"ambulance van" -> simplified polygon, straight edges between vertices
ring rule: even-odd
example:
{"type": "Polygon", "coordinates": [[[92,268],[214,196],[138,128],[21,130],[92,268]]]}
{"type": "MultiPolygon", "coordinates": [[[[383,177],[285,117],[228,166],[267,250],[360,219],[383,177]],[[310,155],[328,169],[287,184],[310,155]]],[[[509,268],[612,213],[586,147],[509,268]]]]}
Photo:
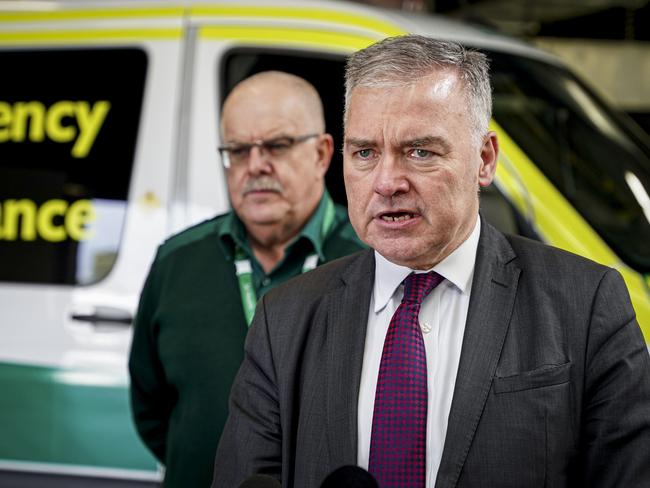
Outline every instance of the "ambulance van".
{"type": "MultiPolygon", "coordinates": [[[[324,98],[328,128],[341,148],[344,61],[348,54],[385,37],[411,32],[459,42],[486,52],[491,57],[494,92],[493,128],[499,135],[501,153],[495,184],[481,196],[483,214],[500,229],[534,238],[588,257],[619,270],[626,280],[643,332],[650,342],[650,152],[647,137],[602,101],[555,58],[524,44],[486,30],[431,16],[379,10],[344,2],[308,1],[226,1],[216,2],[126,1],[86,2],[29,0],[0,2],[0,486],[149,486],[161,478],[160,469],[136,436],[129,412],[127,363],[133,315],[144,279],[158,244],[172,233],[229,208],[223,170],[218,154],[220,105],[235,83],[256,72],[273,69],[289,71],[311,80],[324,98]]],[[[328,186],[336,201],[345,202],[338,150],[328,177],[328,186]]]]}

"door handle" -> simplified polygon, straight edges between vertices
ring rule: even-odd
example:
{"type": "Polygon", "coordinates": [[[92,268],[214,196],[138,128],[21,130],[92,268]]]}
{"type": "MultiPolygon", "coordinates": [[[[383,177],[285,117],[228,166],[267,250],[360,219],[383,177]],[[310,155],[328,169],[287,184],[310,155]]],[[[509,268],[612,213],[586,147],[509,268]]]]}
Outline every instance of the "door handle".
{"type": "Polygon", "coordinates": [[[72,320],[85,322],[89,322],[94,326],[108,325],[124,327],[131,326],[133,319],[133,315],[128,311],[120,308],[107,306],[96,306],[92,312],[72,312],[70,316],[72,320]]]}

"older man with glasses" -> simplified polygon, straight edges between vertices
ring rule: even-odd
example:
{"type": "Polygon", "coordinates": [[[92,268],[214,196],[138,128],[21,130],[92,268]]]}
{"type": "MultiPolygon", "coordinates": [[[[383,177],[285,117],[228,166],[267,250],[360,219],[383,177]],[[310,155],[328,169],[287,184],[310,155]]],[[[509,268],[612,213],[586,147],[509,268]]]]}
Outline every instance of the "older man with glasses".
{"type": "Polygon", "coordinates": [[[225,101],[222,116],[222,145],[219,149],[226,174],[232,211],[197,225],[167,240],[159,249],[143,291],[136,321],[130,361],[132,407],[136,426],[144,442],[166,468],[165,486],[201,487],[210,485],[215,452],[227,413],[230,386],[244,355],[243,345],[258,299],[271,288],[322,263],[359,250],[362,246],[348,221],[346,210],[333,202],[325,188],[324,178],[333,152],[333,139],[325,130],[322,103],[314,87],[302,78],[282,72],[263,72],[246,79],[235,87],[225,101]]]}

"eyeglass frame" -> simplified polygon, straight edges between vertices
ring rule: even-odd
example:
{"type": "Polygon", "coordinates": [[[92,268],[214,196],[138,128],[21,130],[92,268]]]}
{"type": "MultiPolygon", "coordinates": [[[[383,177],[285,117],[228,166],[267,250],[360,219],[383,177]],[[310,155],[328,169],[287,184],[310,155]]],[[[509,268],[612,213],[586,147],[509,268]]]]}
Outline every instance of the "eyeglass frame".
{"type": "Polygon", "coordinates": [[[245,160],[248,161],[250,158],[250,152],[255,147],[259,148],[259,150],[271,155],[273,151],[268,146],[275,141],[286,139],[289,143],[286,149],[287,152],[294,148],[298,144],[306,141],[312,138],[321,136],[321,133],[311,133],[299,136],[280,136],[269,139],[260,139],[247,143],[239,143],[232,145],[218,146],[217,148],[224,168],[229,169],[233,167],[230,160],[230,156],[229,152],[236,148],[239,149],[245,150],[249,153],[245,160]]]}

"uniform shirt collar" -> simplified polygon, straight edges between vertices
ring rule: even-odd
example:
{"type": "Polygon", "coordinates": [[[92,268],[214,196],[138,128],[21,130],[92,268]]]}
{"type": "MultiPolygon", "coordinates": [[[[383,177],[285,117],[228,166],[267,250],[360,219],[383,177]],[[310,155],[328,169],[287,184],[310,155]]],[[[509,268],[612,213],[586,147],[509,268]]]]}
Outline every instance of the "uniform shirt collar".
{"type": "Polygon", "coordinates": [[[220,243],[224,252],[230,259],[234,258],[236,248],[242,249],[247,255],[251,255],[245,228],[243,224],[234,211],[231,211],[225,214],[217,231],[220,243]]]}
{"type": "MultiPolygon", "coordinates": [[[[435,271],[448,281],[462,293],[470,293],[480,233],[480,218],[477,217],[475,226],[469,237],[455,250],[448,256],[428,271],[435,271]]],[[[375,250],[375,278],[373,295],[374,299],[374,312],[377,313],[385,307],[403,280],[412,272],[418,272],[407,267],[398,265],[389,261],[375,250]]]]}
{"type": "Polygon", "coordinates": [[[325,217],[327,205],[331,198],[326,189],[324,192],[314,214],[308,221],[299,234],[289,247],[301,239],[305,239],[309,241],[313,247],[314,251],[318,256],[321,262],[325,260],[325,257],[323,251],[323,246],[326,236],[322,233],[323,223],[325,217]]]}

